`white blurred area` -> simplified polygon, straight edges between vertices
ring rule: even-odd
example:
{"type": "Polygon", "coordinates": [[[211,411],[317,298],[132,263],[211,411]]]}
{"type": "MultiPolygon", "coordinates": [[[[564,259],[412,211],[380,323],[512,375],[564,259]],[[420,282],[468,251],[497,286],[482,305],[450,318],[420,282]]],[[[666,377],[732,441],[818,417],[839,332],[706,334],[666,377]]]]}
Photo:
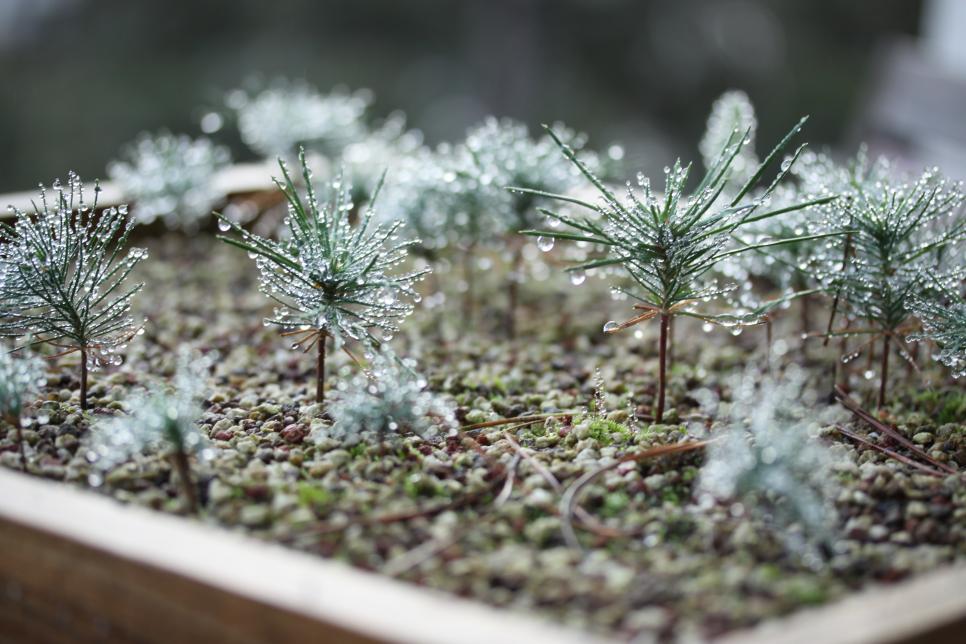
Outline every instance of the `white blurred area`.
{"type": "Polygon", "coordinates": [[[950,178],[966,180],[966,0],[928,0],[924,3],[919,39],[894,41],[880,52],[876,70],[871,79],[868,93],[858,117],[852,139],[868,142],[873,151],[896,157],[911,171],[919,171],[925,166],[939,166],[950,178]]]}

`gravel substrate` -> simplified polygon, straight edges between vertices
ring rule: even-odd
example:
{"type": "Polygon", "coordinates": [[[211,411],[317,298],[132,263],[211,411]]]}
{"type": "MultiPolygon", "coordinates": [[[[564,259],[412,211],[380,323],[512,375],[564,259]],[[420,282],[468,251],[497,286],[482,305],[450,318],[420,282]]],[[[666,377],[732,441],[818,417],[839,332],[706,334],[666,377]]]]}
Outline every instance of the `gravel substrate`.
{"type": "MultiPolygon", "coordinates": [[[[135,306],[149,319],[145,335],[131,343],[124,366],[92,375],[92,413],[78,412],[76,363],[69,357],[53,365],[44,401],[27,409],[30,472],[167,512],[186,513],[167,461],[155,454],[93,477],[84,448],[88,426],[99,415],[118,413],[132,387],[156,387],[174,368],[177,348],[184,343],[220,355],[200,423],[211,442],[213,458],[194,467],[205,521],[474,599],[637,641],[705,638],[838,597],[870,583],[900,579],[966,558],[966,486],[961,475],[929,476],[828,430],[824,436],[837,460],[839,537],[820,565],[796,553],[754,515],[732,504],[700,508],[691,489],[704,457],[701,450],[619,465],[587,486],[580,505],[597,520],[589,531],[575,521],[583,549],[566,546],[559,509],[562,490],[582,474],[642,449],[713,435],[718,421],[701,416],[693,391],[707,387],[728,398],[724,375],[741,368],[765,334],[753,328],[739,338],[682,324],[677,331],[666,425],[648,424],[656,361],[651,329],[604,337],[599,328],[608,315],[623,320],[625,304],[610,301],[605,283],[593,280],[576,290],[561,276],[525,285],[519,337],[511,342],[501,337],[503,297],[492,271],[479,271],[479,305],[474,321],[462,317],[457,292],[444,307],[428,296],[394,344],[399,352],[418,359],[433,390],[453,399],[463,425],[535,413],[574,412],[525,426],[503,425],[426,440],[410,436],[348,447],[325,435],[331,421],[314,401],[313,362],[260,322],[270,305],[254,286],[254,268],[244,254],[206,239],[167,238],[150,244],[151,257],[140,270],[147,287],[135,306]],[[588,415],[599,368],[605,412],[596,418],[588,415]]],[[[966,461],[964,388],[949,383],[930,390],[895,380],[891,420],[934,458],[957,467],[966,461]]],[[[19,468],[14,430],[6,430],[0,463],[19,468]]],[[[808,361],[820,383],[830,369],[817,344],[808,361]]],[[[330,361],[330,383],[352,364],[340,354],[330,361]]],[[[799,342],[788,340],[786,359],[799,360],[799,342]]],[[[871,428],[849,421],[846,426],[867,437],[871,428]]],[[[780,326],[775,337],[798,337],[780,326]]]]}

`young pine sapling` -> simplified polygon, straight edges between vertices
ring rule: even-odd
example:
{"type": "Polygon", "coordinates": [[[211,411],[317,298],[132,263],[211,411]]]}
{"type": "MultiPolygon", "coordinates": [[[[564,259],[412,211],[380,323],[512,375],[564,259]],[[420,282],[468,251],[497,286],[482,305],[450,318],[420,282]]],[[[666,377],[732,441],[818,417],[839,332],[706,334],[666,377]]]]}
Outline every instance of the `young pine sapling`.
{"type": "Polygon", "coordinates": [[[346,144],[365,136],[366,129],[363,119],[372,97],[366,92],[350,93],[340,90],[324,95],[307,83],[277,79],[259,91],[249,93],[240,89],[230,92],[226,101],[236,115],[238,128],[242,141],[255,152],[269,158],[280,156],[289,160],[301,145],[331,156],[339,155],[346,144]]]}
{"type": "MultiPolygon", "coordinates": [[[[459,174],[465,174],[464,184],[479,197],[486,196],[478,205],[486,211],[480,216],[492,218],[499,232],[509,236],[522,229],[534,228],[545,220],[538,208],[544,201],[543,193],[565,193],[579,181],[579,171],[559,154],[553,139],[547,136],[536,139],[532,138],[526,125],[510,120],[491,117],[469,131],[461,148],[467,161],[459,174]],[[506,191],[511,186],[527,188],[528,191],[506,191]]],[[[512,338],[515,334],[519,284],[523,279],[524,264],[521,245],[510,238],[511,270],[508,281],[507,331],[512,338]]],[[[569,144],[586,168],[597,169],[597,156],[582,150],[587,138],[558,125],[557,136],[569,144]]]]}
{"type": "Polygon", "coordinates": [[[219,236],[223,241],[247,251],[254,259],[260,272],[260,290],[280,305],[265,323],[288,329],[282,335],[295,338],[293,348],[307,352],[316,346],[316,402],[324,402],[326,343],[331,337],[335,349],[343,348],[347,340],[361,342],[370,347],[378,346],[398,331],[398,324],[413,311],[413,304],[407,300],[420,301],[420,296],[413,287],[429,270],[393,273],[406,258],[408,248],[418,241],[397,241],[401,221],[377,225],[374,210],[379,191],[378,185],[356,227],[350,221],[352,206],[349,186],[342,181],[341,175],[332,182],[325,203],[318,202],[303,148],[298,155],[307,195],[302,199],[284,162],[279,160],[283,179],[275,182],[288,200],[288,214],[285,221],[289,234],[287,239],[280,241],[266,239],[247,231],[222,215],[218,215],[223,225],[233,230],[239,237],[219,236]]]}
{"type": "Polygon", "coordinates": [[[414,371],[415,361],[401,360],[385,349],[375,353],[368,374],[359,374],[349,382],[340,382],[330,412],[335,421],[328,433],[350,445],[368,437],[380,439],[388,435],[411,433],[425,438],[456,428],[455,406],[428,390],[426,378],[414,371]]]}
{"type": "Polygon", "coordinates": [[[922,324],[922,331],[911,335],[908,339],[912,341],[932,341],[939,347],[934,359],[950,368],[953,378],[966,377],[966,299],[954,290],[938,285],[925,296],[917,296],[912,298],[910,309],[922,324]]]}
{"type": "Polygon", "coordinates": [[[13,426],[17,433],[17,439],[23,472],[27,470],[27,459],[21,419],[23,407],[28,400],[37,393],[39,389],[45,382],[45,366],[41,360],[31,355],[20,357],[16,356],[5,347],[0,344],[0,418],[13,426]]]}
{"type": "Polygon", "coordinates": [[[41,185],[40,205],[32,216],[15,208],[16,221],[13,226],[0,222],[0,269],[4,310],[0,325],[0,335],[15,337],[30,334],[33,344],[47,343],[61,350],[52,358],[80,352],[80,406],[85,411],[88,407],[88,370],[121,363],[119,352],[140,331],[130,314],[131,300],[144,284],[127,285],[126,279],[136,264],[147,256],[145,249],[133,248],[124,253],[123,249],[134,223],[125,206],[111,207],[97,213],[97,196],[99,189],[95,183],[93,204],[84,202],[83,186],[79,177],[71,172],[66,187],[58,181],[53,184],[55,197],[49,201],[46,189],[41,185]]]}
{"type": "Polygon", "coordinates": [[[581,275],[588,270],[624,268],[638,288],[637,293],[615,288],[616,292],[639,302],[633,306],[642,313],[622,323],[611,321],[604,325],[604,333],[612,333],[658,317],[660,323],[658,389],[653,419],[662,423],[665,404],[668,333],[671,318],[681,315],[740,330],[740,326],[761,323],[762,315],[791,296],[752,308],[738,307],[729,313],[717,315],[696,312],[697,305],[735,289],[734,285],[721,287],[708,274],[725,259],[747,252],[817,238],[823,235],[809,235],[744,243],[736,236],[744,226],[809,206],[817,202],[797,203],[766,211],[763,205],[805,146],[783,160],[776,179],[751,200],[748,195],[759,183],[767,167],[776,160],[806,120],[800,120],[730,197],[722,197],[729,185],[732,167],[746,145],[748,131],[732,130],[726,144],[692,193],[687,192],[690,166],[683,167],[678,160],[666,173],[664,196],[655,195],[646,176],[638,175],[639,192],[628,183],[626,198],[620,199],[578,158],[574,151],[547,128],[568,159],[586,176],[602,197],[596,205],[571,196],[534,191],[523,188],[517,190],[577,205],[594,212],[596,217],[579,219],[541,208],[543,214],[571,230],[523,230],[523,234],[589,243],[607,251],[606,255],[566,269],[581,275]]]}
{"type": "MultiPolygon", "coordinates": [[[[758,304],[752,288],[752,277],[759,277],[786,292],[796,291],[801,298],[802,333],[809,332],[809,295],[819,290],[805,291],[813,286],[811,264],[819,243],[834,243],[831,239],[807,240],[775,246],[755,252],[741,254],[724,261],[715,271],[725,278],[743,285],[738,296],[744,305],[754,309],[758,304]]],[[[725,93],[714,103],[699,147],[705,168],[711,168],[735,130],[748,132],[745,145],[733,161],[729,179],[721,198],[730,199],[756,171],[760,163],[755,147],[755,139],[758,125],[753,104],[744,92],[732,90],[725,93]]],[[[777,239],[827,232],[809,209],[797,209],[780,216],[764,218],[743,227],[743,237],[753,239],[757,237],[777,239]]],[[[834,194],[823,187],[813,187],[813,193],[806,192],[795,184],[783,181],[766,197],[768,209],[775,210],[817,197],[834,194]]],[[[804,160],[810,153],[806,150],[791,169],[791,174],[796,175],[804,160]]],[[[765,318],[770,339],[772,314],[765,318]]],[[[753,199],[757,196],[754,190],[748,195],[753,199]]],[[[791,306],[790,300],[782,306],[791,306]]]]}
{"type": "Polygon", "coordinates": [[[108,164],[108,175],[121,186],[126,197],[135,202],[130,211],[138,224],[150,224],[160,217],[170,229],[180,229],[190,233],[196,232],[210,215],[212,207],[224,196],[218,192],[212,181],[215,174],[230,163],[230,153],[226,147],[214,145],[208,138],[192,139],[185,135],[177,136],[164,132],[155,136],[144,133],[122,151],[122,159],[108,164]]]}
{"type": "Polygon", "coordinates": [[[190,467],[190,456],[194,454],[206,457],[207,440],[195,424],[202,414],[200,403],[204,396],[204,387],[211,361],[184,349],[178,356],[178,363],[170,392],[162,391],[154,393],[140,392],[130,397],[125,404],[128,414],[98,421],[93,427],[87,458],[99,469],[106,470],[117,466],[139,454],[160,453],[167,457],[177,474],[184,499],[192,513],[198,512],[198,498],[190,467]]]}
{"type": "Polygon", "coordinates": [[[872,352],[877,341],[881,340],[878,407],[886,406],[890,355],[894,347],[906,360],[913,361],[903,342],[911,320],[910,302],[935,288],[951,289],[965,274],[960,266],[940,271],[940,255],[966,239],[966,220],[959,211],[965,198],[959,184],[948,181],[935,170],[927,170],[915,181],[903,182],[883,179],[885,161],[870,164],[863,151],[849,168],[837,169],[827,164],[815,166],[816,171],[836,181],[829,171],[847,176],[852,189],[841,198],[823,207],[824,215],[831,220],[830,227],[851,231],[843,237],[841,253],[826,253],[820,274],[823,286],[833,297],[833,317],[840,308],[853,318],[864,321],[865,327],[834,329],[830,319],[828,336],[864,336],[868,339],[852,356],[867,347],[872,352]]]}
{"type": "Polygon", "coordinates": [[[805,372],[792,364],[780,377],[772,378],[748,370],[734,382],[727,425],[708,446],[707,460],[700,473],[696,493],[703,506],[711,505],[716,501],[741,502],[743,508],[769,522],[772,529],[789,540],[790,545],[811,555],[805,547],[811,543],[828,541],[835,523],[835,495],[834,458],[816,435],[825,422],[814,414],[818,396],[806,386],[805,372]],[[788,529],[793,524],[801,525],[801,533],[788,529]]]}

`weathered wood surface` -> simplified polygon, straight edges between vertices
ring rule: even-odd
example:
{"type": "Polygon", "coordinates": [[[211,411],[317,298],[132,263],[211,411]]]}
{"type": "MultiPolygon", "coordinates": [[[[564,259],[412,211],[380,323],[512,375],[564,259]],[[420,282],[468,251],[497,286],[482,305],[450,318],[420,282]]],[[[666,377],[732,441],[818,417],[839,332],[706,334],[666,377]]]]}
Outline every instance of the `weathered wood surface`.
{"type": "Polygon", "coordinates": [[[960,644],[966,641],[966,566],[959,565],[931,573],[894,585],[874,587],[827,606],[804,610],[788,617],[718,640],[719,644],[960,644]]]}
{"type": "MultiPolygon", "coordinates": [[[[272,177],[278,173],[278,168],[275,163],[267,161],[252,163],[244,163],[232,165],[217,173],[212,180],[213,187],[218,194],[228,196],[274,190],[275,186],[272,182],[272,177]]],[[[12,216],[7,207],[12,206],[29,213],[34,211],[32,202],[38,200],[38,189],[0,195],[0,219],[12,216]]],[[[100,181],[101,192],[98,197],[98,204],[105,207],[116,206],[129,201],[117,184],[110,181],[100,181]]],[[[85,177],[85,200],[92,200],[93,178],[88,182],[85,177]]]]}
{"type": "Polygon", "coordinates": [[[595,639],[547,623],[417,587],[188,520],[121,505],[108,498],[9,471],[0,472],[0,641],[33,642],[119,641],[142,642],[317,642],[360,643],[365,642],[478,643],[587,642],[595,639]]]}
{"type": "MultiPolygon", "coordinates": [[[[280,642],[409,642],[434,643],[592,642],[603,640],[541,621],[403,583],[190,520],[120,505],[109,498],[5,470],[0,473],[0,642],[280,642]]],[[[786,644],[959,643],[966,629],[966,566],[956,566],[893,586],[870,589],[829,606],[813,609],[722,639],[728,644],[786,644]]]]}

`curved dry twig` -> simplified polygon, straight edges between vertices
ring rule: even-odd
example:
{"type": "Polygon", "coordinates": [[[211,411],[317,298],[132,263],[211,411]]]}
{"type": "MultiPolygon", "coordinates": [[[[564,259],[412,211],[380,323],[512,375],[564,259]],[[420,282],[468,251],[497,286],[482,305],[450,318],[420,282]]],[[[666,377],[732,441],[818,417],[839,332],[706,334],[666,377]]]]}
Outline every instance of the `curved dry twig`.
{"type": "Polygon", "coordinates": [[[654,457],[687,452],[702,448],[717,439],[710,439],[700,441],[691,441],[670,445],[665,445],[649,449],[642,452],[626,455],[612,463],[587,472],[581,476],[565,490],[559,504],[561,520],[561,529],[566,543],[570,546],[576,548],[582,548],[574,528],[572,517],[575,515],[580,491],[600,475],[617,467],[624,462],[639,461],[654,457]]]}

